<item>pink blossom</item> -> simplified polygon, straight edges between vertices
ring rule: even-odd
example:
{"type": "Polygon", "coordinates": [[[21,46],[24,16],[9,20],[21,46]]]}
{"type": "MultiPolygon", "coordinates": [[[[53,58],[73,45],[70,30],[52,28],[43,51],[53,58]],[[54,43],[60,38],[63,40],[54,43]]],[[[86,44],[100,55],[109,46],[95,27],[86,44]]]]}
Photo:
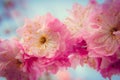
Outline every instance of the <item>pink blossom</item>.
{"type": "Polygon", "coordinates": [[[89,15],[89,14],[93,8],[93,5],[89,4],[87,6],[83,6],[77,3],[75,5],[74,3],[72,10],[70,10],[70,14],[65,20],[65,24],[69,27],[67,27],[70,31],[72,35],[72,37],[76,38],[80,38],[82,36],[83,32],[81,31],[83,31],[83,27],[87,26],[86,25],[85,23],[87,19],[87,18],[89,15]]]}
{"type": "Polygon", "coordinates": [[[85,58],[89,57],[88,56],[87,45],[85,41],[83,40],[76,39],[76,41],[74,45],[73,46],[73,52],[71,52],[70,56],[69,54],[69,59],[71,63],[71,65],[74,69],[75,68],[80,64],[82,66],[83,66],[85,58]]]}
{"type": "Polygon", "coordinates": [[[23,72],[22,69],[22,62],[20,58],[21,58],[20,55],[21,53],[18,41],[14,40],[1,40],[0,43],[0,76],[3,77],[4,77],[8,80],[28,80],[28,75],[23,72]]]}
{"type": "Polygon", "coordinates": [[[49,14],[46,15],[38,17],[33,20],[27,20],[24,26],[18,29],[18,32],[20,36],[22,39],[22,41],[21,41],[25,50],[28,53],[26,54],[33,55],[39,57],[44,57],[51,58],[58,55],[63,55],[60,53],[66,53],[68,47],[70,46],[71,42],[70,38],[70,34],[65,25],[51,15],[49,14]]]}
{"type": "Polygon", "coordinates": [[[101,74],[104,78],[107,78],[107,76],[110,80],[112,76],[115,75],[120,75],[120,67],[119,69],[120,65],[120,59],[116,60],[117,61],[113,60],[115,61],[110,61],[109,58],[102,58],[101,67],[100,65],[100,70],[99,70],[101,74]]]}
{"type": "Polygon", "coordinates": [[[99,5],[98,4],[95,8],[91,13],[91,16],[89,16],[88,24],[87,28],[91,27],[92,29],[87,31],[88,33],[93,31],[92,35],[90,35],[85,39],[87,43],[88,47],[89,54],[90,56],[99,57],[106,56],[110,56],[114,55],[119,48],[120,46],[120,25],[119,27],[120,19],[119,21],[120,17],[120,5],[119,7],[120,1],[114,0],[110,0],[112,1],[107,0],[104,4],[99,5]]]}
{"type": "Polygon", "coordinates": [[[37,80],[40,76],[41,74],[45,72],[56,73],[58,69],[62,68],[66,68],[66,67],[70,66],[70,62],[69,61],[68,56],[70,53],[72,41],[70,34],[70,32],[68,31],[66,26],[57,19],[52,16],[53,15],[48,14],[47,15],[38,17],[33,20],[27,20],[27,21],[24,26],[18,29],[18,32],[21,37],[21,42],[25,51],[24,50],[23,59],[24,65],[23,70],[29,74],[31,80],[37,80]]]}
{"type": "Polygon", "coordinates": [[[101,60],[103,59],[95,57],[91,57],[87,54],[83,55],[75,53],[74,53],[70,55],[69,58],[71,65],[71,67],[76,68],[78,65],[83,66],[85,65],[83,64],[86,64],[90,66],[92,68],[96,70],[99,70],[101,65],[101,60]]]}
{"type": "Polygon", "coordinates": [[[23,66],[24,71],[28,73],[30,77],[30,80],[38,80],[39,78],[44,72],[52,73],[56,74],[55,73],[59,70],[57,69],[66,68],[70,66],[69,59],[65,56],[60,56],[53,58],[38,57],[35,57],[30,55],[24,54],[24,61],[25,59],[24,64],[24,68],[23,66]]]}
{"type": "Polygon", "coordinates": [[[79,4],[75,3],[77,4],[74,4],[72,10],[70,10],[70,14],[65,20],[65,24],[66,24],[68,29],[71,33],[71,37],[74,41],[71,43],[73,44],[72,47],[74,49],[70,49],[73,51],[71,51],[71,55],[69,55],[69,57],[72,67],[74,67],[74,68],[79,64],[83,65],[84,63],[83,56],[86,56],[88,54],[86,41],[84,39],[82,35],[84,34],[83,31],[84,27],[86,27],[85,21],[86,21],[88,16],[89,16],[90,11],[91,11],[93,6],[89,4],[88,6],[83,6],[79,4]]]}
{"type": "Polygon", "coordinates": [[[101,60],[103,59],[99,58],[93,57],[88,57],[86,61],[87,64],[92,68],[98,71],[99,71],[101,64],[101,60]]]}
{"type": "Polygon", "coordinates": [[[93,61],[92,61],[89,59],[88,58],[88,63],[87,64],[91,67],[100,72],[101,74],[104,78],[107,78],[112,79],[110,78],[114,75],[120,75],[120,68],[119,70],[120,64],[119,66],[120,62],[120,56],[119,58],[120,54],[118,54],[120,51],[119,49],[117,52],[118,53],[113,54],[115,55],[104,57],[95,58],[97,57],[92,57],[90,58],[95,60],[93,61]],[[92,62],[92,64],[90,63],[92,62]]]}
{"type": "Polygon", "coordinates": [[[76,39],[76,43],[75,41],[76,44],[73,45],[73,48],[74,52],[78,53],[80,56],[83,56],[88,54],[86,41],[81,39],[80,41],[80,39],[76,39]]]}

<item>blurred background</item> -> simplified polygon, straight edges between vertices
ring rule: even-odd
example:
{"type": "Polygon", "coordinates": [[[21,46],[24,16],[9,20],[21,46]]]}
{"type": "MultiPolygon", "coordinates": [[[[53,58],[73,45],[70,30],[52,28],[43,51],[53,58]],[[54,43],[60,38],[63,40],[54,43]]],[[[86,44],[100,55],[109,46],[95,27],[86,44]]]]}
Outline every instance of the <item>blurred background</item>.
{"type": "MultiPolygon", "coordinates": [[[[46,14],[48,12],[50,13],[61,20],[62,22],[68,15],[68,14],[67,10],[71,9],[73,4],[75,3],[79,3],[85,6],[88,2],[88,0],[0,0],[0,38],[6,39],[17,36],[16,31],[16,29],[24,24],[24,19],[27,18],[33,18],[37,16],[46,14]]],[[[107,80],[109,79],[104,79],[98,72],[90,68],[86,65],[83,67],[78,66],[76,69],[69,68],[68,70],[64,71],[59,71],[56,75],[50,74],[45,73],[40,79],[41,80],[107,80]]],[[[112,80],[120,80],[120,76],[115,76],[115,74],[112,78],[112,80]]],[[[105,1],[103,0],[98,0],[99,3],[103,3],[105,1]]],[[[6,79],[1,77],[0,80],[4,80],[6,79]]]]}

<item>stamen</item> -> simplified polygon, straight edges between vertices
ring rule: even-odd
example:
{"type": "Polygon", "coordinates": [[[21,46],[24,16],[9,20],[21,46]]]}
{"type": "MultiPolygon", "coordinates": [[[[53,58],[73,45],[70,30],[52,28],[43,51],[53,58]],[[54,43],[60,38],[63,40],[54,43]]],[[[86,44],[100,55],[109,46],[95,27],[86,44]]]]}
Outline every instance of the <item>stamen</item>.
{"type": "Polygon", "coordinates": [[[40,39],[40,43],[43,44],[46,42],[46,37],[44,36],[43,35],[40,39]]]}
{"type": "Polygon", "coordinates": [[[115,36],[113,33],[119,30],[116,28],[112,28],[110,31],[111,35],[114,36],[115,36]]]}

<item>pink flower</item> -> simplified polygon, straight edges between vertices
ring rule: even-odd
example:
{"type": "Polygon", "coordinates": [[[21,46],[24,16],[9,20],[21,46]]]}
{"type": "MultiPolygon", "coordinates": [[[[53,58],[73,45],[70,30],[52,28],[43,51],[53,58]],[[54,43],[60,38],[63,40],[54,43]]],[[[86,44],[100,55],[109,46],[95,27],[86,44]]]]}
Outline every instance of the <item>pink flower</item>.
{"type": "Polygon", "coordinates": [[[102,58],[101,67],[100,65],[100,70],[99,70],[101,74],[104,78],[107,78],[107,76],[110,80],[112,76],[115,75],[120,75],[120,67],[119,69],[120,65],[120,59],[119,59],[115,61],[116,60],[110,61],[109,59],[111,58],[102,58]]]}
{"type": "Polygon", "coordinates": [[[99,71],[101,64],[101,60],[103,59],[94,57],[88,57],[86,61],[88,61],[86,63],[92,68],[98,71],[99,71]]]}
{"type": "Polygon", "coordinates": [[[23,70],[29,74],[31,80],[37,80],[40,76],[41,74],[45,72],[56,73],[58,69],[62,68],[66,68],[66,67],[70,66],[70,62],[69,61],[68,56],[70,53],[70,52],[72,41],[70,34],[70,32],[68,31],[66,26],[57,19],[52,16],[53,15],[48,14],[47,15],[35,18],[35,20],[27,20],[26,24],[22,27],[18,29],[18,32],[21,37],[21,42],[25,50],[25,53],[23,55],[24,65],[23,70]]]}
{"type": "Polygon", "coordinates": [[[60,53],[66,54],[67,49],[70,45],[71,43],[70,38],[70,34],[65,25],[51,15],[50,14],[46,14],[48,15],[38,17],[33,20],[27,20],[24,26],[19,29],[18,28],[18,32],[22,39],[22,43],[24,47],[26,52],[28,53],[26,54],[33,55],[38,57],[42,57],[51,58],[58,55],[63,55],[60,53]]]}
{"type": "Polygon", "coordinates": [[[83,56],[88,54],[87,48],[87,44],[86,44],[85,40],[80,39],[82,40],[76,39],[76,44],[73,45],[73,48],[74,52],[78,53],[80,56],[83,56]]]}
{"type": "Polygon", "coordinates": [[[0,76],[3,77],[4,77],[8,80],[28,80],[28,75],[23,72],[22,69],[22,62],[20,58],[21,56],[20,55],[21,53],[18,41],[14,40],[1,40],[0,43],[0,76]]]}
{"type": "Polygon", "coordinates": [[[76,41],[74,45],[73,46],[73,50],[69,56],[69,61],[70,59],[71,65],[74,69],[75,68],[80,64],[82,66],[84,63],[85,58],[88,57],[87,45],[85,41],[83,40],[76,39],[76,41]]]}
{"type": "Polygon", "coordinates": [[[93,31],[92,35],[88,36],[86,39],[87,44],[88,46],[89,54],[90,56],[99,57],[106,56],[110,56],[114,55],[119,48],[120,46],[120,25],[119,27],[120,23],[120,5],[119,7],[120,1],[114,0],[110,0],[112,1],[107,1],[103,4],[96,6],[95,10],[92,11],[88,21],[88,27],[87,25],[88,29],[90,26],[92,29],[87,31],[88,33],[93,31]]]}
{"type": "Polygon", "coordinates": [[[84,63],[83,56],[86,56],[88,54],[86,41],[84,39],[82,35],[84,34],[83,31],[84,27],[86,27],[85,21],[86,21],[88,16],[89,16],[90,11],[91,11],[93,6],[89,4],[88,6],[83,6],[79,4],[75,3],[77,4],[74,4],[72,10],[70,10],[70,15],[66,18],[65,23],[66,24],[68,29],[71,33],[72,34],[71,38],[75,41],[72,42],[73,46],[72,44],[71,55],[69,55],[69,57],[72,67],[74,67],[74,68],[79,64],[83,65],[84,63]]]}
{"type": "MultiPolygon", "coordinates": [[[[120,51],[119,49],[117,52],[118,53],[113,54],[115,55],[104,57],[98,58],[94,57],[96,58],[92,58],[96,61],[97,65],[96,67],[91,66],[91,63],[89,63],[90,67],[91,67],[99,71],[104,78],[109,78],[110,80],[112,76],[115,75],[120,75],[120,68],[119,70],[120,64],[119,66],[120,62],[120,54],[118,54],[120,51]]],[[[87,61],[92,62],[90,60],[87,61]]]]}
{"type": "Polygon", "coordinates": [[[30,80],[38,80],[39,78],[44,72],[53,73],[55,74],[58,70],[62,68],[66,68],[70,66],[69,59],[65,56],[60,56],[53,58],[38,57],[35,57],[30,55],[24,54],[24,61],[25,59],[24,64],[24,68],[23,66],[24,71],[28,73],[30,77],[30,80]]]}
{"type": "Polygon", "coordinates": [[[70,16],[68,16],[65,20],[65,24],[69,27],[67,27],[70,31],[72,35],[72,37],[76,38],[80,37],[79,38],[82,36],[83,32],[82,33],[83,29],[82,31],[83,27],[87,26],[86,25],[85,23],[87,19],[87,18],[89,15],[89,14],[91,11],[93,7],[94,6],[90,4],[86,6],[83,6],[77,3],[75,5],[74,3],[72,10],[70,10],[70,16]]]}

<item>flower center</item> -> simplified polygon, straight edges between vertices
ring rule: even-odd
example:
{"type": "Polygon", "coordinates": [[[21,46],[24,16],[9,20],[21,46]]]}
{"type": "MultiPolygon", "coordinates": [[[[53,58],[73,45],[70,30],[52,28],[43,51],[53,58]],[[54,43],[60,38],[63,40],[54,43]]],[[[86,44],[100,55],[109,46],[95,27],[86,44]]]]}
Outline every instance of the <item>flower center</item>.
{"type": "Polygon", "coordinates": [[[40,44],[43,44],[47,41],[45,36],[42,36],[40,39],[40,44]]]}
{"type": "Polygon", "coordinates": [[[19,68],[21,66],[22,62],[20,62],[17,58],[16,63],[16,64],[19,68]]]}
{"type": "Polygon", "coordinates": [[[112,28],[110,31],[111,35],[114,36],[116,35],[113,33],[119,30],[116,28],[112,28]]]}

